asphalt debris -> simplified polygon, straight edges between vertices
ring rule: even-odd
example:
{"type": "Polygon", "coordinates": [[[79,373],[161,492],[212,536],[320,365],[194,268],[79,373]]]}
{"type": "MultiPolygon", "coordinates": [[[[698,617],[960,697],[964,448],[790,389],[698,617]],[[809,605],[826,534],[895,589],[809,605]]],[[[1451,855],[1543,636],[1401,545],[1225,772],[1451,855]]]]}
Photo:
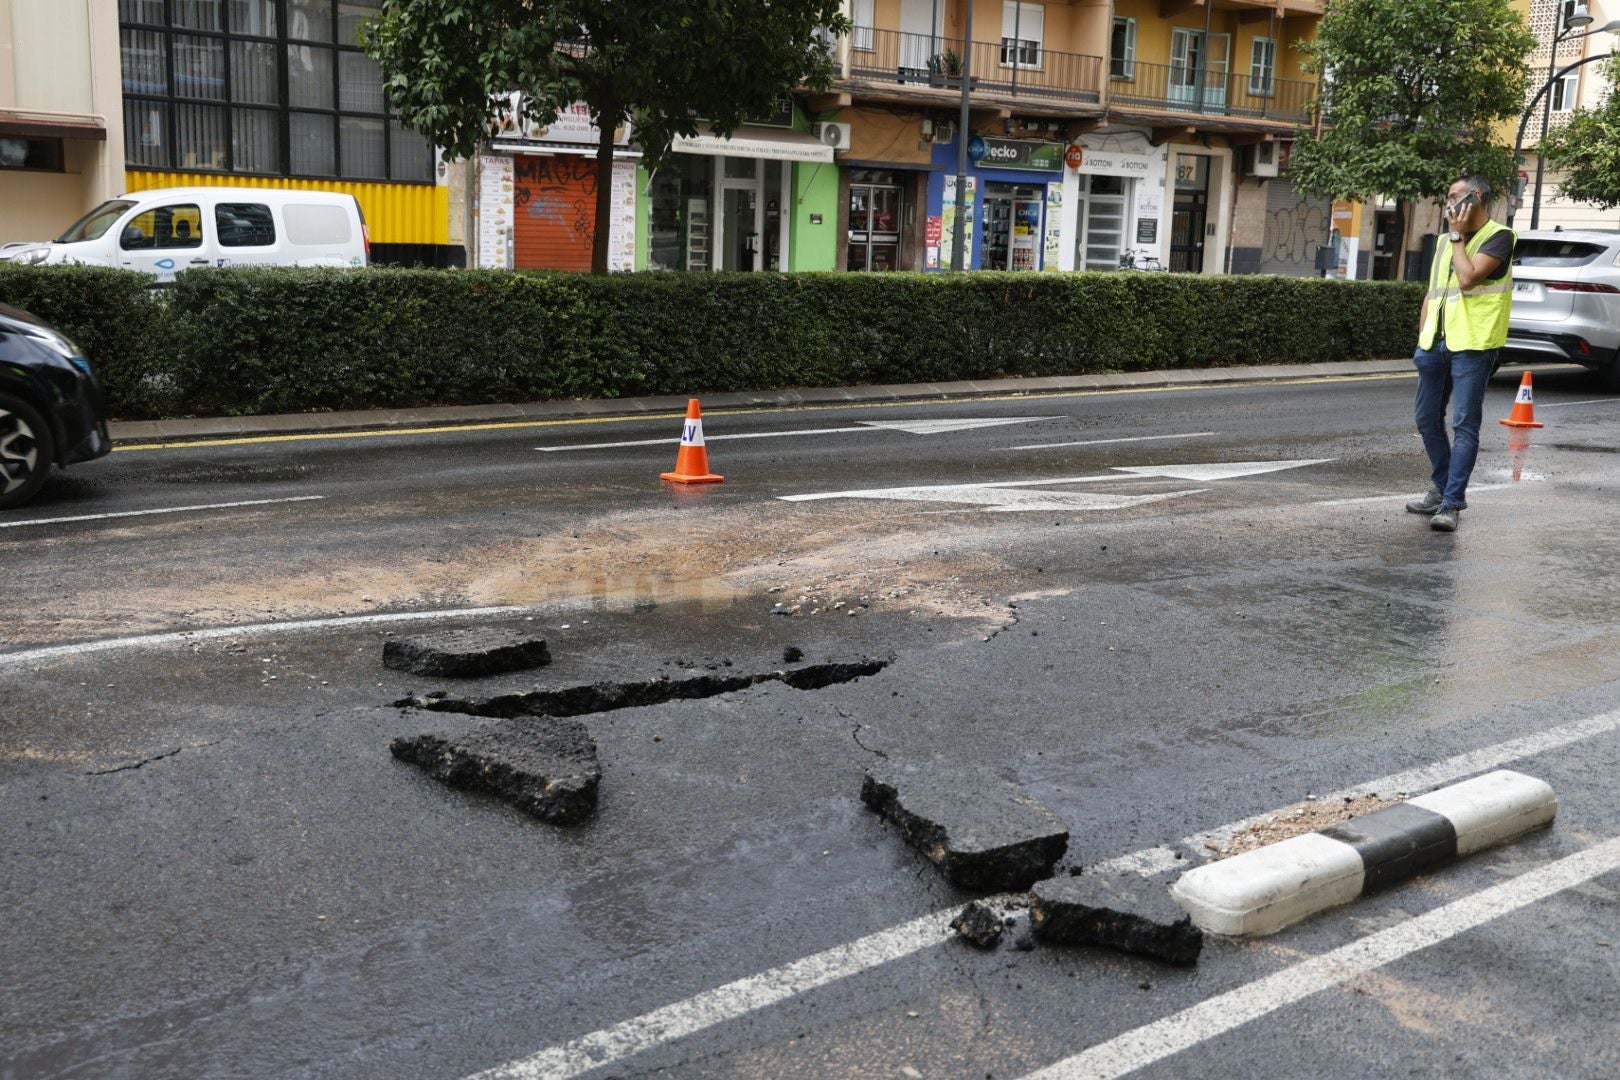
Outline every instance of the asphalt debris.
{"type": "MultiPolygon", "coordinates": [[[[966,905],[951,923],[951,928],[966,942],[981,950],[994,949],[998,944],[1005,928],[1003,920],[988,906],[977,900],[966,905]]],[[[1009,924],[1014,920],[1006,920],[1009,924]]]]}
{"type": "Polygon", "coordinates": [[[866,770],[860,795],[866,805],[897,826],[907,842],[937,866],[951,882],[965,888],[986,891],[1025,889],[1048,876],[1067,849],[1069,833],[1054,813],[1022,789],[987,770],[937,765],[906,765],[884,762],[866,770]]]}
{"type": "Polygon", "coordinates": [[[601,773],[595,743],[582,723],[562,717],[491,722],[463,735],[428,734],[394,739],[390,748],[395,758],[424,768],[432,778],[451,787],[490,794],[549,824],[570,826],[584,821],[596,808],[601,773]]]}
{"type": "Polygon", "coordinates": [[[1062,877],[1037,883],[1031,891],[1031,929],[1042,943],[1103,946],[1177,965],[1194,965],[1201,951],[1204,936],[1156,880],[1129,873],[1115,874],[1086,873],[1078,877],[1062,877]]]}
{"type": "Polygon", "coordinates": [[[479,627],[452,630],[406,639],[384,642],[383,661],[386,667],[425,676],[477,677],[531,669],[548,664],[551,658],[546,641],[531,634],[479,627]]]}

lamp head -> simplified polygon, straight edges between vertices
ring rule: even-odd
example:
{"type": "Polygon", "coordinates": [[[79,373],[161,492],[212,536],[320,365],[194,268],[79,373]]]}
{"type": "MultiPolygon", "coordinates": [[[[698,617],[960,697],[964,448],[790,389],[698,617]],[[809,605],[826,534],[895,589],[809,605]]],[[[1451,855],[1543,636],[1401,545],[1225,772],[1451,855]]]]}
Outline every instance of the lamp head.
{"type": "Polygon", "coordinates": [[[1564,24],[1567,29],[1581,29],[1590,25],[1594,20],[1586,3],[1577,3],[1572,13],[1565,19],[1564,24]]]}

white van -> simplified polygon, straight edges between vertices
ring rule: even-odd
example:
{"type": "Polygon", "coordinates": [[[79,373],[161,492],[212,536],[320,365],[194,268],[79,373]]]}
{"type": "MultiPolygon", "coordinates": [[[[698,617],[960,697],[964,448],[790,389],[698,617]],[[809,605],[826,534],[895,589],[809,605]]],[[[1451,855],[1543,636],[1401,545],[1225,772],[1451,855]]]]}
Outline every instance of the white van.
{"type": "Polygon", "coordinates": [[[52,243],[17,246],[0,254],[0,258],[28,265],[83,264],[123,268],[151,274],[160,282],[172,281],[177,271],[194,268],[258,266],[365,267],[371,258],[369,237],[359,204],[352,195],[333,192],[225,187],[153,189],[119,196],[92,210],[52,243]]]}

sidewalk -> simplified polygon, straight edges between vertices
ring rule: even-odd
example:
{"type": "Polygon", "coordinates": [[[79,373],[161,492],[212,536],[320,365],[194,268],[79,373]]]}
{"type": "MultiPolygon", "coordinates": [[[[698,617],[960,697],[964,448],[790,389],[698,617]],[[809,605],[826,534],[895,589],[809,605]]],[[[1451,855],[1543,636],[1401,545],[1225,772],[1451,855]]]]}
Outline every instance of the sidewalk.
{"type": "MultiPolygon", "coordinates": [[[[908,401],[959,401],[977,398],[1083,391],[1289,381],[1318,378],[1412,373],[1409,357],[1396,360],[1236,367],[1104,374],[1083,376],[1008,379],[704,394],[701,399],[706,414],[729,410],[908,401]]],[[[109,426],[114,443],[346,432],[489,423],[538,422],[586,417],[631,417],[656,414],[683,416],[688,396],[667,395],[618,399],[575,399],[532,403],[366,410],[276,415],[114,422],[109,426]]]]}

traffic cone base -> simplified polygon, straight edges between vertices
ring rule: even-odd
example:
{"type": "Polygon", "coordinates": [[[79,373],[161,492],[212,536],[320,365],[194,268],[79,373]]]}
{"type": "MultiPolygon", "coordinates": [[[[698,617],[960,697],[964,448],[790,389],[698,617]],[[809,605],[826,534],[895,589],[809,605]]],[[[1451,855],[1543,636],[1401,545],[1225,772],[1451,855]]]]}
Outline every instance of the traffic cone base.
{"type": "Polygon", "coordinates": [[[694,398],[689,400],[674,471],[659,474],[661,479],[684,484],[715,483],[723,482],[724,478],[709,471],[703,434],[700,405],[698,399],[694,398]]]}
{"type": "Polygon", "coordinates": [[[1523,374],[1518,392],[1509,417],[1499,420],[1500,424],[1513,428],[1539,428],[1545,426],[1534,419],[1533,394],[1531,371],[1526,370],[1523,374]]]}

